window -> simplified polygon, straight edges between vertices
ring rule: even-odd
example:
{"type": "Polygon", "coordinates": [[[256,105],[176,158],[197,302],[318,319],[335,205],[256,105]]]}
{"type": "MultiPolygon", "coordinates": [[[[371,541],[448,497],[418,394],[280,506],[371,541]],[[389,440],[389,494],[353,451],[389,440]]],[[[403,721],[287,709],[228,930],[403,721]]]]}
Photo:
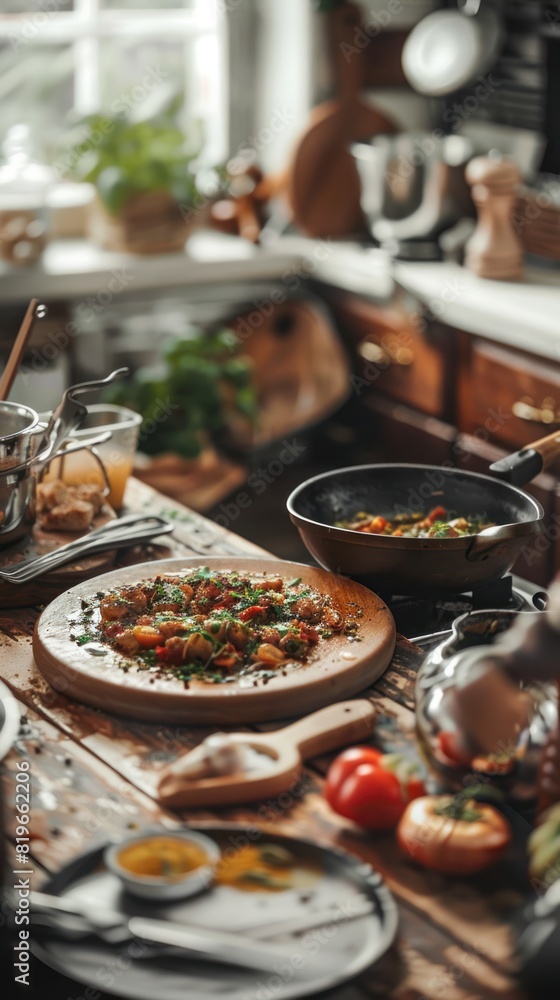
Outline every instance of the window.
{"type": "Polygon", "coordinates": [[[0,21],[0,139],[10,126],[23,122],[29,125],[43,156],[52,156],[57,137],[68,127],[69,119],[100,111],[149,117],[160,109],[165,102],[177,95],[177,121],[189,134],[200,135],[206,162],[221,161],[227,153],[226,48],[226,0],[3,0],[0,21]]]}

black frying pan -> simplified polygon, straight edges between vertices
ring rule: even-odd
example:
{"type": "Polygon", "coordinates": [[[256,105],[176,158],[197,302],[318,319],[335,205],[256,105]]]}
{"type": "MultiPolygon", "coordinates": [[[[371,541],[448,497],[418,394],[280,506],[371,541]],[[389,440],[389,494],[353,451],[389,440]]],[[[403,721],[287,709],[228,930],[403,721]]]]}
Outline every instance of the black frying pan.
{"type": "MultiPolygon", "coordinates": [[[[461,592],[497,579],[510,570],[524,545],[530,545],[534,536],[543,530],[543,509],[535,499],[517,487],[489,476],[436,466],[399,464],[379,464],[340,469],[310,479],[295,489],[287,500],[288,511],[310,553],[325,568],[371,585],[387,595],[461,592]],[[453,538],[408,538],[369,534],[334,527],[335,521],[354,516],[357,511],[364,510],[391,518],[394,514],[417,510],[427,513],[438,503],[460,516],[484,516],[497,525],[476,535],[453,538]]],[[[510,461],[518,478],[521,474],[522,459],[512,455],[510,461]]],[[[497,468],[497,475],[509,475],[509,468],[497,468]]],[[[537,464],[534,455],[529,455],[530,463],[537,464]]]]}

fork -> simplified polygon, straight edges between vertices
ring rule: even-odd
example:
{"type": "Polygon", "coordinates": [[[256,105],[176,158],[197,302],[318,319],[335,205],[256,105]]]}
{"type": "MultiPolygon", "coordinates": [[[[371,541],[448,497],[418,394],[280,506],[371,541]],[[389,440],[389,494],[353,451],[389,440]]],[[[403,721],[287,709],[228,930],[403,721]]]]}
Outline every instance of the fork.
{"type": "Polygon", "coordinates": [[[156,515],[130,514],[118,519],[113,520],[88,534],[42,556],[18,564],[12,567],[0,570],[0,578],[18,584],[22,584],[67,562],[82,556],[115,548],[121,548],[152,539],[156,536],[172,533],[175,526],[166,519],[156,515]]]}

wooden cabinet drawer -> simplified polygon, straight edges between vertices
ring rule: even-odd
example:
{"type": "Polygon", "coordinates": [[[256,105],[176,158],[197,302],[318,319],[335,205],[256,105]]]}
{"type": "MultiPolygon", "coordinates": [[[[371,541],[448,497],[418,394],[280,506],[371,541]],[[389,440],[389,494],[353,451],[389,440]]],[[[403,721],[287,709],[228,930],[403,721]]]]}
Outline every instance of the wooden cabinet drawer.
{"type": "Polygon", "coordinates": [[[454,338],[448,335],[448,331],[436,323],[427,324],[423,318],[409,314],[402,306],[382,307],[354,296],[341,293],[328,296],[328,303],[334,314],[342,334],[353,350],[355,357],[353,384],[358,396],[369,391],[382,394],[428,414],[445,419],[449,409],[447,387],[452,381],[447,376],[448,355],[453,354],[454,338]]]}
{"type": "Polygon", "coordinates": [[[556,366],[523,354],[472,338],[470,356],[461,373],[458,398],[458,425],[460,430],[475,435],[482,440],[497,442],[513,451],[555,430],[560,424],[560,363],[556,366]]]}
{"type": "Polygon", "coordinates": [[[382,459],[368,459],[375,461],[417,463],[436,465],[453,462],[453,445],[457,434],[454,428],[434,417],[414,411],[403,405],[378,395],[372,395],[366,401],[367,419],[374,421],[375,443],[382,451],[382,459]]]}

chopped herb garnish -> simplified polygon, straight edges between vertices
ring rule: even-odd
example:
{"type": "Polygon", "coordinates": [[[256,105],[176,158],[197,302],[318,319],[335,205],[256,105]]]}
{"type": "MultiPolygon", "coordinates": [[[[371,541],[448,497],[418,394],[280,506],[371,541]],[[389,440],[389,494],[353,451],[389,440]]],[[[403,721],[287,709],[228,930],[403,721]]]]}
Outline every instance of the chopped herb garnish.
{"type": "MultiPolygon", "coordinates": [[[[219,571],[202,566],[194,570],[159,576],[136,585],[98,594],[101,610],[101,620],[80,619],[84,634],[74,638],[80,646],[96,640],[119,655],[118,664],[123,671],[135,669],[151,672],[150,682],[161,676],[181,680],[187,688],[191,681],[218,684],[230,683],[243,676],[256,685],[266,684],[303,664],[316,655],[318,641],[332,638],[336,630],[331,626],[333,609],[340,620],[341,614],[333,605],[330,595],[324,595],[307,585],[301,587],[301,576],[284,583],[271,575],[242,576],[236,571],[219,571]],[[312,613],[303,605],[298,604],[301,598],[308,598],[312,613]],[[143,633],[135,633],[139,622],[143,633]]],[[[358,640],[356,623],[342,620],[341,624],[350,642],[358,640]]],[[[92,614],[99,608],[99,603],[83,601],[81,616],[92,614]]]]}

